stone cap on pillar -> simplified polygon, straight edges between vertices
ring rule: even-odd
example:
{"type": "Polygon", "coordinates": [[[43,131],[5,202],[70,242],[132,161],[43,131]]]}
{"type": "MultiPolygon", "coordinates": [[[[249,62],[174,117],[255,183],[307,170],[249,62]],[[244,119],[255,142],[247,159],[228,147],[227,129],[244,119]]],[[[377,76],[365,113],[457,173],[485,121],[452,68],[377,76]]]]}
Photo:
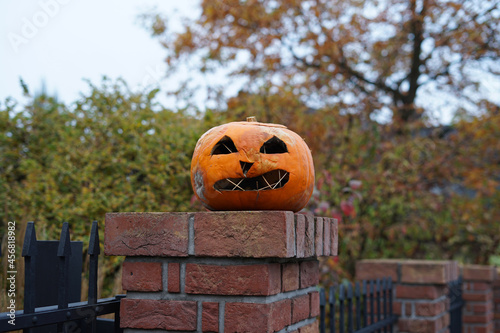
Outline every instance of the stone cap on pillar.
{"type": "Polygon", "coordinates": [[[498,276],[497,267],[493,266],[485,265],[478,265],[466,264],[462,266],[461,265],[462,273],[464,281],[492,282],[498,280],[498,276]]]}
{"type": "Polygon", "coordinates": [[[459,278],[459,271],[458,262],[451,260],[429,260],[407,259],[367,259],[356,262],[356,279],[360,280],[382,278],[389,275],[394,283],[421,284],[446,284],[459,278]]]}
{"type": "Polygon", "coordinates": [[[106,213],[104,250],[106,255],[176,257],[230,257],[253,258],[310,258],[322,256],[338,255],[338,223],[336,219],[330,218],[315,217],[289,211],[220,211],[218,212],[197,212],[181,213],[175,212],[153,213],[106,213]]]}

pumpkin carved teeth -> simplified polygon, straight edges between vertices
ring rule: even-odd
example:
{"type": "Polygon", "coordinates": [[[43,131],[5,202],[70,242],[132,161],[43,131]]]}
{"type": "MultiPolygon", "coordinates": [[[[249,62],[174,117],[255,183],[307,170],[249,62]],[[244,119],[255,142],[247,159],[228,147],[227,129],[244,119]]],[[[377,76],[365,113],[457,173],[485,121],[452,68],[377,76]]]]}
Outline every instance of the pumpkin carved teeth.
{"type": "Polygon", "coordinates": [[[254,191],[271,190],[278,189],[282,187],[288,182],[289,178],[289,173],[286,171],[280,169],[271,171],[259,176],[251,178],[228,178],[217,181],[214,185],[214,189],[219,192],[224,191],[254,191]]]}

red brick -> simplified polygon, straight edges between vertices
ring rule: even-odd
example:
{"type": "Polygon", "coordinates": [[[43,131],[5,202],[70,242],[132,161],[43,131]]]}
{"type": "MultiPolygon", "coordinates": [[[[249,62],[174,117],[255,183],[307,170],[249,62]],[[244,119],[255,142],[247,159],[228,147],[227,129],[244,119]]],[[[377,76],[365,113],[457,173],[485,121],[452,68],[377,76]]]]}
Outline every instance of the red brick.
{"type": "Polygon", "coordinates": [[[492,295],[488,293],[477,293],[463,292],[462,297],[465,301],[482,302],[487,302],[492,300],[492,295]]]}
{"type": "Polygon", "coordinates": [[[323,229],[324,225],[323,222],[323,218],[319,217],[315,217],[315,255],[318,256],[323,256],[323,229]]]}
{"type": "Polygon", "coordinates": [[[316,259],[312,261],[305,261],[300,263],[300,288],[304,288],[317,285],[319,282],[319,263],[316,259]]]}
{"type": "Polygon", "coordinates": [[[492,332],[492,327],[488,326],[475,326],[470,328],[472,333],[488,333],[492,332]]]}
{"type": "Polygon", "coordinates": [[[491,292],[492,285],[490,283],[482,282],[472,282],[474,283],[470,283],[472,288],[471,289],[471,290],[478,291],[486,291],[491,292]]]}
{"type": "Polygon", "coordinates": [[[280,264],[241,265],[227,266],[196,264],[186,264],[186,269],[185,292],[191,294],[231,295],[258,295],[262,296],[273,295],[279,293],[281,289],[281,271],[280,264]]]}
{"type": "Polygon", "coordinates": [[[270,316],[271,318],[271,327],[273,332],[279,331],[291,324],[292,306],[292,302],[289,298],[284,300],[275,302],[271,304],[270,316]]]}
{"type": "Polygon", "coordinates": [[[402,315],[402,309],[403,305],[402,302],[398,301],[394,301],[393,304],[393,314],[400,316],[402,315]]]}
{"type": "Polygon", "coordinates": [[[305,240],[305,257],[307,258],[316,256],[315,255],[315,221],[314,216],[310,215],[306,215],[305,240]]]}
{"type": "Polygon", "coordinates": [[[491,316],[485,315],[463,315],[463,322],[466,323],[487,323],[491,320],[491,316]]]}
{"type": "Polygon", "coordinates": [[[493,310],[493,306],[492,303],[486,303],[484,304],[472,304],[472,311],[475,313],[485,313],[490,312],[493,310]]]}
{"type": "Polygon", "coordinates": [[[188,225],[189,213],[106,213],[104,249],[105,255],[146,256],[188,256],[188,225]]]}
{"type": "Polygon", "coordinates": [[[303,326],[300,328],[299,329],[299,333],[319,333],[319,329],[318,322],[313,322],[313,323],[303,326]]]}
{"type": "Polygon", "coordinates": [[[282,290],[280,291],[284,292],[291,291],[299,289],[299,264],[297,263],[287,263],[282,265],[282,290]]]}
{"type": "Polygon", "coordinates": [[[467,284],[469,285],[468,291],[487,293],[493,293],[492,284],[488,282],[464,282],[464,285],[467,284]]]}
{"type": "Polygon", "coordinates": [[[293,299],[292,302],[292,323],[296,323],[305,319],[309,318],[310,312],[310,298],[309,293],[305,295],[299,296],[293,299]]]}
{"type": "Polygon", "coordinates": [[[449,266],[449,279],[450,281],[454,281],[458,279],[460,275],[460,269],[459,265],[457,261],[451,260],[449,266]]]}
{"type": "Polygon", "coordinates": [[[269,304],[247,303],[226,303],[225,308],[224,329],[228,332],[271,332],[271,329],[269,325],[269,318],[270,306],[269,304]]]}
{"type": "Polygon", "coordinates": [[[296,256],[295,243],[295,226],[293,213],[288,211],[258,211],[232,212],[201,212],[195,214],[194,223],[195,238],[194,239],[195,255],[199,256],[222,257],[245,257],[262,258],[266,257],[287,258],[296,256]]]}
{"type": "Polygon", "coordinates": [[[304,258],[305,256],[305,248],[306,226],[306,216],[303,214],[295,214],[296,232],[296,252],[297,258],[304,258]]]}
{"type": "Polygon", "coordinates": [[[405,307],[405,316],[407,317],[411,317],[412,315],[412,304],[410,302],[406,302],[405,307]]]}
{"type": "Polygon", "coordinates": [[[314,216],[299,213],[295,214],[296,226],[296,238],[297,258],[307,258],[315,256],[314,245],[314,216]]]}
{"type": "Polygon", "coordinates": [[[338,255],[338,220],[336,219],[331,219],[331,255],[336,256],[338,255]]]}
{"type": "Polygon", "coordinates": [[[226,303],[225,308],[225,315],[224,324],[226,332],[272,332],[281,330],[291,323],[291,301],[288,299],[269,304],[249,303],[226,303]]]}
{"type": "Polygon", "coordinates": [[[437,284],[446,284],[451,281],[450,278],[450,261],[438,261],[416,260],[401,261],[401,282],[404,283],[437,284]]]}
{"type": "Polygon", "coordinates": [[[129,291],[162,291],[162,267],[160,262],[126,262],[123,263],[122,284],[123,289],[129,291]]]}
{"type": "Polygon", "coordinates": [[[393,282],[398,282],[398,266],[399,260],[383,259],[377,259],[373,260],[361,260],[356,262],[356,280],[367,280],[387,277],[391,277],[393,282]]]}
{"type": "Polygon", "coordinates": [[[440,324],[435,320],[410,319],[399,319],[397,323],[399,331],[410,332],[420,333],[425,332],[438,332],[440,324]]]}
{"type": "Polygon", "coordinates": [[[438,330],[440,330],[444,328],[449,326],[450,324],[450,316],[449,312],[447,312],[436,320],[438,320],[437,326],[438,324],[438,330]]]}
{"type": "Polygon", "coordinates": [[[219,332],[219,303],[215,302],[202,302],[202,332],[219,332]]]}
{"type": "Polygon", "coordinates": [[[323,218],[324,225],[323,230],[324,237],[323,242],[323,255],[326,256],[330,256],[331,252],[331,230],[330,232],[331,226],[331,222],[329,218],[323,218]]]}
{"type": "Polygon", "coordinates": [[[415,305],[415,312],[417,316],[427,317],[431,317],[436,316],[446,311],[446,307],[444,302],[430,303],[424,302],[426,303],[416,302],[415,305]]]}
{"type": "Polygon", "coordinates": [[[401,299],[427,299],[432,300],[440,297],[446,294],[445,288],[436,286],[427,286],[423,285],[421,286],[401,285],[397,285],[395,289],[396,298],[401,299]]]}
{"type": "Polygon", "coordinates": [[[476,265],[464,265],[462,269],[463,281],[478,281],[491,282],[495,280],[497,276],[496,268],[494,266],[476,265]]]}
{"type": "Polygon", "coordinates": [[[196,330],[197,316],[197,303],[193,301],[148,300],[144,299],[140,300],[126,298],[121,300],[120,313],[122,328],[151,329],[177,330],[186,331],[191,331],[196,330]]]}
{"type": "Polygon", "coordinates": [[[178,263],[168,263],[168,289],[167,289],[169,293],[179,293],[180,291],[180,264],[178,263]]]}
{"type": "Polygon", "coordinates": [[[319,315],[320,315],[320,301],[319,292],[311,292],[310,294],[309,292],[310,298],[310,308],[311,306],[310,313],[310,317],[315,317],[319,315]]]}

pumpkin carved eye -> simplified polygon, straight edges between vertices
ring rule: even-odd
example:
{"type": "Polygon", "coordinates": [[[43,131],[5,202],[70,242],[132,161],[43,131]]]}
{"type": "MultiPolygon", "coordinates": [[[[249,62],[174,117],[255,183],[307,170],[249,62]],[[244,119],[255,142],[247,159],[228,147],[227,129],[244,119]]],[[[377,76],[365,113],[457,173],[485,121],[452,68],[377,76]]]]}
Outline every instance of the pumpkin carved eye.
{"type": "Polygon", "coordinates": [[[233,141],[230,137],[226,136],[224,136],[213,148],[211,154],[211,155],[228,154],[229,154],[237,152],[237,149],[233,141]]]}
{"type": "Polygon", "coordinates": [[[282,140],[275,136],[272,137],[272,138],[265,142],[261,148],[260,149],[260,153],[269,154],[277,154],[288,153],[288,150],[286,144],[282,140]]]}

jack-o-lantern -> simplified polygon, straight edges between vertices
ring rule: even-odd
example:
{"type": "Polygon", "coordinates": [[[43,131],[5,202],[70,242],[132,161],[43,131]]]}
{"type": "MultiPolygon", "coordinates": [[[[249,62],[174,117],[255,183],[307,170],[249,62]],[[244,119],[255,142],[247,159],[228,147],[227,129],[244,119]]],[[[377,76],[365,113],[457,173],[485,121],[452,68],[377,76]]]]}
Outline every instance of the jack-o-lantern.
{"type": "Polygon", "coordinates": [[[312,194],[314,183],[314,167],[310,150],[302,138],[282,125],[257,122],[254,117],[249,117],[246,122],[234,122],[215,127],[206,132],[198,141],[193,155],[191,167],[191,181],[195,194],[209,210],[284,210],[299,211],[306,205],[312,194]]]}

